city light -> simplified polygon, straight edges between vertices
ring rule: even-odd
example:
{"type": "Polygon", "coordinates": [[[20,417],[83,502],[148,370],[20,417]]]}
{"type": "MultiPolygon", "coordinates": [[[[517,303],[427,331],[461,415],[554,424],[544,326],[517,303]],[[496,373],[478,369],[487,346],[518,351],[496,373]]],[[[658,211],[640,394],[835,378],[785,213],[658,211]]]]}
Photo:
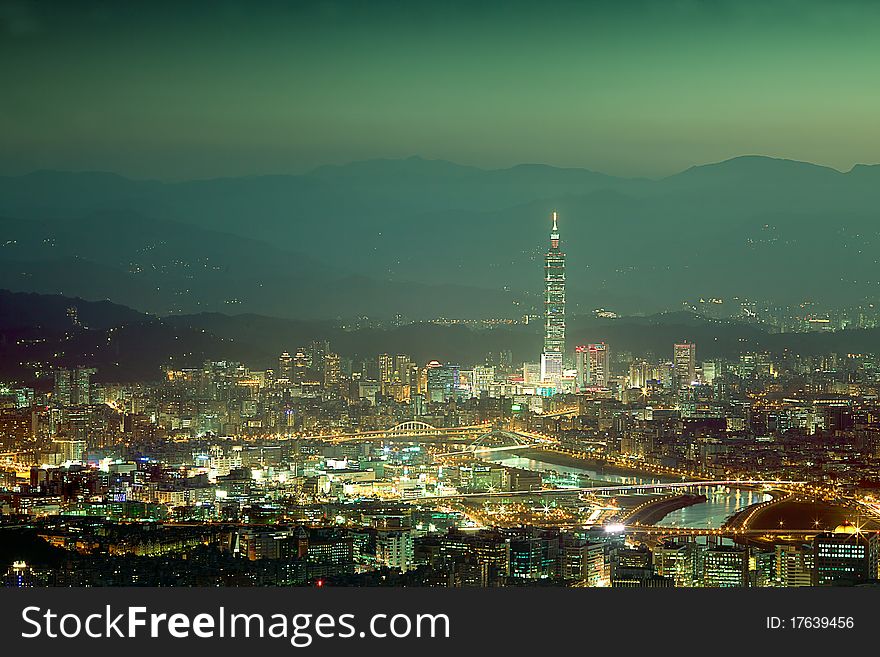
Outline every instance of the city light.
{"type": "MultiPolygon", "coordinates": [[[[777,54],[825,44],[825,33],[724,63],[695,51],[700,77],[681,75],[644,35],[680,23],[689,49],[722,35],[722,20],[701,31],[686,21],[655,21],[630,44],[644,56],[587,57],[603,73],[584,77],[584,42],[602,54],[603,42],[579,28],[612,29],[599,13],[576,22],[536,8],[525,30],[511,29],[513,9],[486,14],[514,48],[482,26],[458,41],[446,38],[445,10],[403,39],[388,31],[425,13],[397,10],[390,21],[365,21],[364,38],[346,41],[375,10],[299,12],[295,24],[262,19],[257,49],[226,44],[193,75],[186,56],[211,52],[202,28],[218,18],[210,11],[107,30],[128,13],[87,21],[88,48],[70,48],[77,11],[65,5],[64,20],[43,20],[30,5],[0,16],[9,67],[10,126],[0,182],[0,448],[1,575],[13,587],[421,587],[779,588],[876,585],[880,580],[880,323],[876,170],[852,164],[870,157],[876,110],[864,104],[876,56],[843,57],[853,34],[825,59],[841,111],[823,122],[813,83],[800,99],[792,90],[809,67],[767,70],[757,113],[739,81],[755,79],[742,62],[780,64],[777,54]],[[571,158],[614,164],[625,176],[549,164],[489,166],[541,144],[527,159],[544,162],[565,142],[571,158]],[[811,146],[784,142],[806,132],[820,136],[833,168],[783,159],[811,146]],[[544,14],[573,28],[573,38],[522,40],[544,14]],[[118,39],[193,19],[187,39],[118,39]],[[458,153],[472,164],[388,155],[422,147],[435,157],[458,153]],[[793,127],[762,146],[748,123],[793,127]],[[740,143],[780,156],[723,159],[740,143]],[[627,134],[621,144],[580,132],[581,127],[627,134]],[[865,148],[830,143],[844,125],[865,148]],[[803,117],[779,115],[778,90],[803,117]],[[113,62],[124,77],[101,74],[94,62],[113,62]],[[563,80],[562,100],[545,88],[563,80]],[[695,133],[674,135],[699,116],[695,133]],[[450,60],[448,43],[466,46],[450,60]],[[455,74],[435,75],[446,60],[455,74]],[[713,136],[696,148],[694,134],[713,136]]],[[[784,34],[805,24],[786,6],[784,34]]],[[[751,29],[748,52],[769,32],[751,29]]]]}

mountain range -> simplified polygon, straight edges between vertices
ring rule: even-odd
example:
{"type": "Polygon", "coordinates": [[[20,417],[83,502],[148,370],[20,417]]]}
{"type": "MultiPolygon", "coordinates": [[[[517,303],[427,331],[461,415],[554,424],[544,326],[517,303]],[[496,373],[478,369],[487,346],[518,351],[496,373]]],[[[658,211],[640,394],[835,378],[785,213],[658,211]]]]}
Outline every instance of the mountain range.
{"type": "MultiPolygon", "coordinates": [[[[298,320],[250,314],[201,313],[160,318],[105,301],[95,302],[78,298],[0,290],[0,378],[46,385],[53,367],[93,366],[98,369],[97,381],[157,380],[162,366],[199,367],[207,360],[237,360],[253,368],[275,367],[279,353],[307,346],[314,339],[330,340],[331,349],[352,360],[374,359],[378,353],[405,353],[422,364],[434,359],[469,366],[483,361],[488,353],[509,349],[515,362],[536,361],[541,348],[541,332],[539,324],[507,325],[478,330],[465,326],[418,322],[388,329],[345,329],[336,322],[321,320],[298,320]]],[[[804,354],[873,352],[880,341],[880,329],[811,333],[770,334],[753,325],[713,320],[680,311],[647,316],[611,319],[589,316],[573,317],[568,329],[568,345],[606,341],[615,356],[623,352],[655,360],[672,358],[672,343],[688,340],[697,343],[698,360],[736,356],[745,351],[804,354]]]]}
{"type": "Polygon", "coordinates": [[[747,156],[690,169],[660,180],[618,178],[586,170],[533,164],[490,170],[425,159],[375,160],[320,168],[304,175],[279,175],[173,182],[133,180],[109,173],[42,171],[0,180],[0,288],[109,300],[158,316],[204,312],[247,313],[302,319],[406,316],[410,318],[516,316],[541,310],[542,255],[547,249],[550,211],[559,210],[563,249],[567,252],[567,294],[572,315],[607,306],[631,315],[680,308],[684,299],[740,296],[793,305],[807,299],[835,306],[876,300],[880,281],[877,255],[880,244],[880,166],[857,166],[847,173],[808,163],[757,156],[747,156]]]}

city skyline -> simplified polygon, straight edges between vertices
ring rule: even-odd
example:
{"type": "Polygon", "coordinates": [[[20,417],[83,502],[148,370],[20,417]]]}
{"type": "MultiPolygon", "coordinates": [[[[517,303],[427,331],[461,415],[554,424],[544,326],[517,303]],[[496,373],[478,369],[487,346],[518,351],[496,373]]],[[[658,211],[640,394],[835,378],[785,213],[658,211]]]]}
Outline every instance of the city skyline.
{"type": "MultiPolygon", "coordinates": [[[[225,585],[371,585],[370,572],[406,586],[516,586],[547,579],[559,586],[624,587],[788,587],[857,584],[875,580],[880,549],[880,507],[872,488],[852,480],[876,471],[872,395],[880,368],[875,355],[829,354],[820,358],[745,352],[736,357],[697,361],[695,342],[668,342],[660,359],[598,343],[576,348],[587,359],[550,390],[535,362],[518,365],[509,352],[489,352],[482,364],[419,363],[399,351],[358,359],[340,358],[330,341],[320,339],[282,352],[273,367],[261,370],[233,360],[208,360],[199,367],[164,366],[161,381],[123,383],[94,378],[96,368],[51,369],[52,387],[0,386],[0,439],[7,451],[0,454],[3,512],[41,528],[41,539],[60,546],[73,534],[90,547],[52,554],[67,566],[48,570],[39,552],[23,553],[27,533],[13,541],[13,555],[5,580],[10,586],[116,585],[127,577],[154,584],[173,584],[153,568],[176,568],[183,550],[192,577],[225,585]],[[817,454],[831,449],[855,468],[832,479],[804,481],[817,454]],[[310,516],[309,509],[339,502],[345,498],[330,526],[310,516]],[[135,530],[142,522],[162,530],[159,538],[135,530]],[[766,393],[779,385],[788,391],[782,404],[766,393]],[[364,553],[360,536],[375,538],[375,547],[364,553]],[[772,455],[782,448],[790,461],[783,467],[772,455]],[[373,512],[385,518],[380,528],[370,527],[373,512]],[[534,559],[537,550],[553,552],[553,559],[534,559]],[[90,557],[89,550],[108,551],[107,558],[90,557]],[[387,527],[389,512],[404,524],[387,527]]],[[[76,332],[86,332],[90,313],[69,307],[64,314],[76,332]]]]}
{"type": "MultiPolygon", "coordinates": [[[[698,607],[675,606],[676,621],[655,633],[625,605],[639,594],[593,592],[605,612],[655,637],[670,627],[730,630],[746,619],[790,644],[785,630],[851,630],[870,610],[854,590],[837,595],[833,616],[789,616],[784,604],[765,618],[730,589],[825,587],[860,589],[880,586],[880,93],[874,84],[880,5],[866,0],[507,1],[207,0],[116,3],[99,0],[0,0],[0,236],[0,585],[11,588],[204,587],[218,613],[151,613],[150,631],[205,640],[205,625],[220,625],[212,638],[280,638],[303,648],[337,620],[341,638],[433,638],[445,614],[354,614],[315,613],[292,588],[422,588],[442,611],[445,589],[492,588],[511,606],[548,590],[560,604],[541,604],[553,632],[528,632],[540,651],[561,632],[562,611],[583,612],[586,594],[561,589],[725,589],[698,607]],[[225,603],[226,587],[286,587],[287,606],[267,625],[268,594],[225,603]],[[699,619],[708,609],[722,629],[699,619]]],[[[20,619],[50,638],[83,636],[102,615],[58,614],[70,596],[45,591],[55,611],[25,606],[20,619]]],[[[146,607],[129,606],[130,639],[147,632],[146,607]]],[[[492,617],[485,609],[468,618],[498,648],[492,617]]],[[[107,638],[121,618],[104,603],[107,638]]],[[[598,614],[599,639],[621,640],[598,614]]]]}
{"type": "MultiPolygon", "coordinates": [[[[592,342],[574,348],[575,368],[566,369],[565,264],[558,212],[551,212],[550,246],[544,257],[544,312],[540,361],[519,362],[495,340],[482,360],[421,360],[403,349],[351,357],[340,355],[326,333],[308,343],[289,344],[268,369],[215,355],[199,365],[169,356],[156,375],[125,383],[105,378],[92,355],[66,367],[57,352],[42,362],[29,359],[30,375],[0,387],[0,513],[30,529],[16,530],[5,581],[10,587],[116,584],[129,577],[155,585],[172,583],[153,568],[174,567],[185,554],[188,576],[222,585],[371,585],[371,572],[406,586],[516,586],[547,579],[558,586],[644,588],[698,587],[717,588],[856,585],[880,579],[880,503],[865,478],[877,471],[876,394],[880,365],[876,354],[825,352],[818,356],[752,350],[739,339],[729,356],[711,352],[697,361],[696,324],[672,325],[660,354],[614,342],[592,342]],[[829,450],[851,463],[853,472],[842,474],[832,460],[817,479],[813,462],[829,450]],[[55,548],[51,557],[38,556],[40,539],[55,548]],[[138,525],[162,527],[160,537],[143,534],[138,525]],[[327,524],[327,505],[342,504],[327,524]],[[76,548],[59,548],[80,535],[76,548]],[[317,503],[323,519],[310,516],[317,503]]],[[[109,345],[138,316],[113,317],[113,307],[8,292],[32,326],[4,326],[2,343],[44,344],[54,330],[44,320],[55,321],[64,339],[89,339],[95,319],[105,326],[109,345]]]]}

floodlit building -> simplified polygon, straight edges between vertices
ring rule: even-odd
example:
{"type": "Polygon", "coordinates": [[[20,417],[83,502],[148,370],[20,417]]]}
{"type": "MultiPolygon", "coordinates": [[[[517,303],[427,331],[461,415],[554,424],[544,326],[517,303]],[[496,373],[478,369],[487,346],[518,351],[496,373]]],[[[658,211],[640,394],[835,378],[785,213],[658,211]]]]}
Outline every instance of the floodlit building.
{"type": "Polygon", "coordinates": [[[601,387],[608,387],[610,372],[610,353],[606,343],[595,343],[576,347],[577,384],[579,389],[590,386],[601,387]]]}
{"type": "Polygon", "coordinates": [[[749,561],[747,549],[734,546],[723,546],[708,547],[703,553],[703,586],[712,588],[743,587],[748,586],[749,578],[749,561]]]}
{"type": "Polygon", "coordinates": [[[553,223],[551,234],[551,246],[545,257],[544,278],[544,311],[545,319],[544,346],[541,358],[541,381],[559,382],[562,378],[565,347],[565,254],[559,249],[560,237],[557,222],[557,212],[552,213],[553,223]]]}
{"type": "Polygon", "coordinates": [[[813,545],[814,565],[812,583],[816,586],[840,584],[850,584],[877,579],[879,544],[877,533],[863,533],[848,522],[836,527],[833,533],[825,533],[815,536],[813,545]]]}
{"type": "Polygon", "coordinates": [[[674,367],[674,382],[676,387],[684,387],[690,385],[696,378],[696,345],[693,343],[674,344],[673,369],[674,367]]]}

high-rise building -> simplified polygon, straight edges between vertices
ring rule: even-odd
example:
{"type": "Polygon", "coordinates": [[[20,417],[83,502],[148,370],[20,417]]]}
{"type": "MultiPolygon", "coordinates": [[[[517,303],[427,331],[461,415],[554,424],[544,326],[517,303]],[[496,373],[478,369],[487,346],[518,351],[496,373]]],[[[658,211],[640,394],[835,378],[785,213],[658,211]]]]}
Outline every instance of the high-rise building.
{"type": "Polygon", "coordinates": [[[607,387],[610,373],[610,355],[608,347],[605,343],[595,343],[576,347],[577,384],[580,389],[588,386],[607,387]]]}
{"type": "Polygon", "coordinates": [[[851,584],[878,579],[878,556],[880,556],[880,542],[876,533],[861,532],[851,524],[837,526],[833,533],[818,534],[814,539],[813,550],[814,567],[813,572],[813,586],[837,584],[851,584]]]}
{"type": "Polygon", "coordinates": [[[703,556],[703,586],[711,588],[744,587],[748,586],[749,580],[749,566],[748,549],[736,546],[719,545],[705,549],[703,556]]]}
{"type": "Polygon", "coordinates": [[[564,579],[582,582],[587,586],[592,587],[598,586],[602,583],[605,567],[604,544],[597,542],[590,542],[585,540],[567,539],[559,547],[560,576],[564,579]]]}
{"type": "Polygon", "coordinates": [[[472,386],[474,394],[478,396],[481,393],[489,391],[495,380],[495,366],[475,366],[473,372],[473,379],[472,386]]]}
{"type": "Polygon", "coordinates": [[[565,350],[565,254],[559,249],[560,237],[557,222],[557,212],[552,213],[553,223],[550,239],[551,245],[545,257],[544,278],[544,308],[545,320],[544,345],[541,361],[541,377],[543,381],[560,382],[563,374],[563,361],[565,350]]]}
{"type": "Polygon", "coordinates": [[[811,550],[805,546],[797,545],[776,545],[774,554],[775,580],[776,585],[782,587],[804,587],[812,585],[813,557],[811,550]]]}
{"type": "Polygon", "coordinates": [[[427,373],[427,390],[429,402],[442,402],[454,398],[459,384],[459,366],[451,364],[442,365],[435,360],[428,364],[427,373]]]}
{"type": "Polygon", "coordinates": [[[412,534],[408,531],[389,531],[378,533],[376,540],[376,560],[378,564],[405,572],[414,567],[414,543],[412,534]]]}
{"type": "Polygon", "coordinates": [[[714,361],[704,361],[702,364],[702,381],[711,386],[719,372],[718,362],[714,361]]]}
{"type": "Polygon", "coordinates": [[[577,390],[581,390],[586,386],[589,370],[589,360],[588,349],[586,345],[575,346],[576,383],[577,390]]]}
{"type": "Polygon", "coordinates": [[[522,374],[524,385],[530,385],[539,384],[541,381],[541,375],[542,367],[541,363],[537,363],[525,362],[522,367],[522,374]]]}
{"type": "Polygon", "coordinates": [[[66,369],[58,369],[54,371],[53,401],[59,406],[63,407],[81,405],[89,405],[91,401],[91,376],[95,374],[97,370],[93,368],[78,367],[72,370],[66,369]]]}
{"type": "Polygon", "coordinates": [[[52,400],[56,405],[65,407],[71,405],[71,374],[70,370],[64,369],[58,369],[53,372],[54,376],[54,384],[52,400]]]}
{"type": "Polygon", "coordinates": [[[81,461],[85,450],[86,444],[84,440],[74,439],[57,438],[53,440],[53,446],[56,452],[60,454],[60,461],[64,462],[71,461],[81,461]]]}
{"type": "Polygon", "coordinates": [[[630,366],[629,382],[629,386],[633,388],[646,388],[648,381],[655,377],[650,364],[646,361],[642,360],[633,362],[630,366]]]}
{"type": "Polygon", "coordinates": [[[388,354],[380,354],[378,357],[378,364],[379,380],[383,395],[393,381],[395,372],[394,363],[394,358],[388,354]]]}
{"type": "Polygon", "coordinates": [[[394,369],[393,376],[395,381],[408,386],[411,384],[411,372],[413,363],[410,357],[404,354],[399,354],[394,356],[394,369]]]}
{"type": "Polygon", "coordinates": [[[292,363],[293,359],[289,353],[286,351],[279,356],[278,365],[278,375],[279,379],[284,379],[288,381],[292,380],[292,370],[293,366],[292,363]]]}
{"type": "Polygon", "coordinates": [[[310,363],[309,358],[303,349],[299,349],[293,357],[292,362],[292,374],[290,380],[294,383],[301,383],[306,380],[306,374],[309,368],[310,363]]]}
{"type": "Polygon", "coordinates": [[[323,371],[323,360],[326,354],[330,353],[330,344],[328,340],[315,340],[310,343],[308,355],[310,362],[311,368],[318,372],[323,371]]]}
{"type": "Polygon", "coordinates": [[[97,373],[96,368],[88,368],[78,367],[73,372],[73,384],[71,398],[71,403],[77,405],[89,405],[91,402],[91,376],[97,373]]]}
{"type": "Polygon", "coordinates": [[[693,544],[668,541],[658,546],[654,551],[654,562],[657,574],[666,577],[672,578],[676,587],[694,587],[694,572],[693,561],[694,555],[693,544]]]}
{"type": "Polygon", "coordinates": [[[696,379],[696,345],[693,343],[674,344],[673,366],[674,368],[674,383],[677,388],[689,386],[696,379]]]}
{"type": "Polygon", "coordinates": [[[331,387],[338,386],[341,380],[340,355],[333,353],[325,353],[323,359],[323,375],[325,387],[331,387]]]}

